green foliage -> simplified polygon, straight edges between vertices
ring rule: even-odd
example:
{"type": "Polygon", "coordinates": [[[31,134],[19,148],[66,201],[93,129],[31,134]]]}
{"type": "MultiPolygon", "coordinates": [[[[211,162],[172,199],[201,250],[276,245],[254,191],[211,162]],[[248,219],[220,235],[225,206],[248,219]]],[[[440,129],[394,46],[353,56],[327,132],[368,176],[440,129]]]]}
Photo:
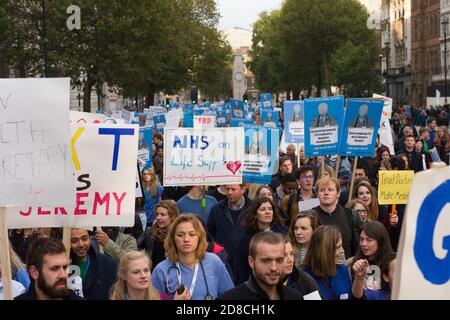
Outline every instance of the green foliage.
{"type": "MultiPolygon", "coordinates": [[[[253,40],[251,69],[254,73],[258,83],[264,91],[280,92],[280,90],[289,91],[307,90],[313,87],[320,89],[324,88],[329,89],[332,84],[343,86],[355,84],[359,81],[347,74],[345,77],[335,74],[346,70],[342,64],[336,65],[339,60],[336,54],[339,49],[342,59],[342,45],[348,43],[368,49],[371,57],[378,57],[374,30],[369,30],[366,25],[368,14],[359,2],[355,0],[286,0],[280,11],[275,11],[270,14],[263,14],[255,25],[253,40]]],[[[366,67],[363,74],[358,75],[360,80],[362,76],[367,77],[369,67],[366,53],[366,67]]],[[[370,67],[372,70],[376,62],[375,58],[370,60],[370,67]]]]}

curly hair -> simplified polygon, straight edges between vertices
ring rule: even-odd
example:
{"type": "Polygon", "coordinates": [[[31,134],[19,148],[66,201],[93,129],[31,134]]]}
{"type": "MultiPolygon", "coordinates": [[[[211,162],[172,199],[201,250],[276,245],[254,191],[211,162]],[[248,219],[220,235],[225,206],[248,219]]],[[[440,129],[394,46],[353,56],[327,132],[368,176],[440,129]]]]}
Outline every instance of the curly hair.
{"type": "Polygon", "coordinates": [[[254,200],[251,206],[247,210],[242,222],[242,227],[247,231],[252,234],[254,234],[264,230],[260,230],[258,224],[257,212],[261,205],[265,203],[270,203],[273,212],[273,216],[272,221],[270,227],[274,227],[282,224],[282,221],[278,214],[274,204],[269,198],[265,197],[261,197],[254,200]]]}

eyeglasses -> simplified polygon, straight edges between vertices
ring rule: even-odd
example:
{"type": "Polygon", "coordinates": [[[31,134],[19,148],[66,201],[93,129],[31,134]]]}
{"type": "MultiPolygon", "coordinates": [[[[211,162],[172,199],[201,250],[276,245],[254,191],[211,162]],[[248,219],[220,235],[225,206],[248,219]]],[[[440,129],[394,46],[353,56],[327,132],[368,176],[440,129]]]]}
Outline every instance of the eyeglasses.
{"type": "Polygon", "coordinates": [[[356,210],[358,214],[361,214],[369,212],[368,211],[364,209],[360,209],[362,210],[356,210]]]}
{"type": "Polygon", "coordinates": [[[312,175],[308,176],[301,176],[300,179],[303,180],[313,180],[314,178],[314,176],[312,175]]]}

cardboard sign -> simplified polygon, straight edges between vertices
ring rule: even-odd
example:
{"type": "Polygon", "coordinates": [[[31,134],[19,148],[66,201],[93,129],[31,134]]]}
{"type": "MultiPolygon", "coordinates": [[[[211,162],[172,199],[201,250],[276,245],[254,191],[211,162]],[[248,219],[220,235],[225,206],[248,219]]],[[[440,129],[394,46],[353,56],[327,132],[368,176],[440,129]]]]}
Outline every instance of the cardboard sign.
{"type": "Polygon", "coordinates": [[[272,175],[278,171],[278,162],[279,134],[280,134],[278,129],[272,129],[261,127],[252,126],[250,127],[245,127],[245,151],[243,167],[244,165],[244,178],[246,182],[261,184],[270,184],[272,177],[272,175]]]}
{"type": "Polygon", "coordinates": [[[305,130],[305,157],[310,157],[332,155],[338,154],[339,143],[339,139],[343,125],[344,105],[344,96],[337,96],[335,97],[308,99],[304,100],[305,130]]]}
{"type": "Polygon", "coordinates": [[[136,167],[138,136],[138,127],[134,125],[115,125],[99,124],[97,125],[72,125],[72,159],[74,172],[73,181],[76,187],[76,195],[72,198],[71,207],[40,207],[36,206],[17,208],[8,208],[7,212],[9,228],[54,227],[116,226],[130,226],[134,225],[136,178],[136,167]]]}
{"type": "Polygon", "coordinates": [[[205,130],[185,129],[166,129],[164,133],[165,148],[164,146],[164,186],[173,186],[236,184],[242,183],[242,160],[244,156],[244,128],[220,128],[205,130]]]}
{"type": "Polygon", "coordinates": [[[348,99],[346,111],[345,112],[344,129],[341,136],[339,147],[339,154],[342,156],[351,156],[372,157],[374,154],[374,150],[380,122],[383,105],[383,101],[370,99],[348,99]]]}
{"type": "Polygon", "coordinates": [[[405,213],[398,251],[392,293],[392,299],[428,299],[449,299],[450,295],[450,231],[450,167],[440,162],[430,170],[419,172],[415,176],[408,200],[408,205],[405,213]]]}
{"type": "Polygon", "coordinates": [[[383,170],[379,171],[378,192],[378,202],[380,205],[391,204],[407,204],[409,194],[412,184],[414,176],[414,171],[409,171],[383,170]]]}
{"type": "Polygon", "coordinates": [[[74,196],[70,150],[69,104],[70,78],[52,79],[33,79],[0,79],[0,206],[9,207],[29,205],[66,205],[72,203],[74,196]]]}

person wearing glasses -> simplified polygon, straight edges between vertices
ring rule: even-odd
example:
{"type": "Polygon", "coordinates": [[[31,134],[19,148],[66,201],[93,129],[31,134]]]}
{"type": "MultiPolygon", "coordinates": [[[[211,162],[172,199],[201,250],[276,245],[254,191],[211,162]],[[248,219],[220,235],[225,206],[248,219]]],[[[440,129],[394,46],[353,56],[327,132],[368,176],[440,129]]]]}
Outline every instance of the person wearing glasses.
{"type": "Polygon", "coordinates": [[[280,203],[280,207],[284,212],[288,219],[287,225],[290,225],[291,220],[299,213],[299,209],[298,202],[301,201],[312,200],[310,199],[318,198],[314,190],[314,171],[312,166],[306,165],[295,170],[294,174],[296,178],[299,188],[296,193],[292,193],[284,198],[280,203]]]}
{"type": "Polygon", "coordinates": [[[194,214],[184,214],[175,219],[165,240],[165,246],[167,258],[156,266],[152,274],[152,281],[153,285],[157,291],[166,293],[171,299],[190,300],[212,300],[234,287],[233,283],[225,265],[217,255],[207,252],[207,245],[206,232],[200,220],[194,214]]]}
{"type": "Polygon", "coordinates": [[[369,221],[368,212],[369,214],[369,208],[362,200],[358,199],[354,199],[346,206],[350,209],[351,209],[356,212],[359,216],[362,222],[366,222],[369,221]]]}

